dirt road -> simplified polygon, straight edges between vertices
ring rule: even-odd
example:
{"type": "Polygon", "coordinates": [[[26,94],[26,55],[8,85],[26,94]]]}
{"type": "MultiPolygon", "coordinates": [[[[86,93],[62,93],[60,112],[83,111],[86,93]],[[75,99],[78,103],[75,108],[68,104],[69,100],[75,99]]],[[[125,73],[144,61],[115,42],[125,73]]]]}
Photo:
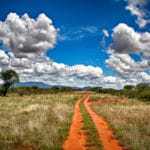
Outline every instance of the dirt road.
{"type": "Polygon", "coordinates": [[[102,142],[104,149],[105,150],[123,150],[123,149],[119,144],[118,140],[116,139],[115,138],[113,134],[113,132],[109,127],[108,123],[100,116],[95,113],[91,108],[90,106],[91,102],[87,101],[89,100],[89,96],[84,100],[84,104],[88,112],[92,119],[95,124],[97,131],[99,135],[100,141],[102,142]]]}
{"type": "Polygon", "coordinates": [[[86,136],[84,134],[83,130],[81,130],[83,126],[83,121],[80,111],[80,104],[82,100],[78,100],[75,106],[73,119],[72,122],[70,130],[69,135],[63,146],[63,149],[66,150],[86,150],[85,145],[86,140],[86,136]]]}
{"type": "Polygon", "coordinates": [[[123,147],[121,147],[118,140],[114,138],[113,132],[109,127],[108,123],[100,116],[95,113],[91,108],[90,106],[92,102],[90,101],[89,100],[89,94],[83,97],[85,98],[81,100],[79,100],[76,104],[73,119],[70,130],[69,135],[63,146],[63,149],[66,150],[86,150],[87,147],[85,147],[86,143],[86,136],[82,130],[81,130],[83,126],[83,121],[82,116],[80,112],[80,103],[84,103],[84,105],[87,111],[95,125],[99,136],[99,139],[101,142],[104,150],[123,150],[123,147]]]}

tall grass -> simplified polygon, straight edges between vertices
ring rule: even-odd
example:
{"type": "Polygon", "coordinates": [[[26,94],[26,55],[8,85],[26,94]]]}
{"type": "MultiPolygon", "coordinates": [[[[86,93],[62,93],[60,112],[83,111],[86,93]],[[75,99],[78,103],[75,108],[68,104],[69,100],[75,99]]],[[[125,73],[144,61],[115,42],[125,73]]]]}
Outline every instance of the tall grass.
{"type": "Polygon", "coordinates": [[[121,143],[128,149],[137,150],[150,150],[150,104],[142,102],[140,102],[137,100],[125,100],[122,104],[122,100],[120,98],[120,101],[116,101],[116,98],[112,98],[108,100],[108,96],[106,101],[106,99],[101,99],[102,103],[99,105],[95,103],[92,107],[97,113],[101,115],[109,122],[111,127],[114,129],[116,137],[120,139],[121,143]]]}
{"type": "Polygon", "coordinates": [[[69,127],[71,122],[71,118],[73,113],[74,102],[78,99],[79,95],[71,93],[69,94],[62,93],[60,94],[58,93],[56,94],[33,95],[27,96],[18,96],[14,94],[10,95],[7,97],[0,97],[0,150],[11,150],[15,149],[28,148],[44,150],[48,149],[57,150],[61,149],[61,147],[67,135],[69,127]]]}

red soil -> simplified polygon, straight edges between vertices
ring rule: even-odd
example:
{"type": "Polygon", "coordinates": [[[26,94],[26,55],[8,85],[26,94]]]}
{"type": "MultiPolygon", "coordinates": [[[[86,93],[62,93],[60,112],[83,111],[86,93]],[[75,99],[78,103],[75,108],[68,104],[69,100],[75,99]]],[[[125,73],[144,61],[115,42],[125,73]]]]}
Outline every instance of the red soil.
{"type": "Polygon", "coordinates": [[[118,140],[113,136],[113,132],[112,131],[109,127],[109,126],[105,120],[100,116],[95,113],[90,107],[91,102],[89,102],[89,97],[87,97],[84,102],[84,104],[88,112],[96,126],[100,139],[101,143],[102,142],[104,149],[105,150],[123,150],[123,149],[119,144],[118,140]]]}
{"type": "Polygon", "coordinates": [[[74,114],[70,130],[69,135],[63,146],[63,150],[86,150],[85,146],[86,138],[85,134],[84,134],[83,130],[81,130],[83,126],[83,121],[80,111],[80,102],[83,100],[79,100],[76,104],[75,107],[74,114]]]}

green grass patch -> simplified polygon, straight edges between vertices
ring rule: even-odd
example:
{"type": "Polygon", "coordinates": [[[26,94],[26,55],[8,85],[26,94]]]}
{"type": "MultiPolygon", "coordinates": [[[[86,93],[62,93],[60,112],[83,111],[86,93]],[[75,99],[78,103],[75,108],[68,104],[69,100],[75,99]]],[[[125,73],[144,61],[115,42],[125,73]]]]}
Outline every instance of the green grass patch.
{"type": "Polygon", "coordinates": [[[99,140],[99,138],[95,125],[92,120],[87,111],[86,110],[86,109],[83,103],[81,103],[80,106],[80,110],[83,117],[83,121],[84,125],[83,124],[83,129],[85,132],[87,137],[86,144],[88,150],[101,150],[103,149],[101,144],[99,140]]]}

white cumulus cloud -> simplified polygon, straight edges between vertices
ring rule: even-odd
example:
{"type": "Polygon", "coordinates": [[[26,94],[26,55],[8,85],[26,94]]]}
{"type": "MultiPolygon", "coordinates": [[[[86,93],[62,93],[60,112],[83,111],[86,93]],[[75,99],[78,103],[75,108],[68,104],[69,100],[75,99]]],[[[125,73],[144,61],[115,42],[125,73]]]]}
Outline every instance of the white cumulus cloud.
{"type": "Polygon", "coordinates": [[[51,19],[46,16],[45,14],[41,14],[35,19],[29,17],[28,14],[24,14],[23,16],[19,16],[15,13],[9,13],[5,21],[0,21],[0,39],[3,43],[5,45],[10,49],[12,50],[16,57],[22,57],[35,54],[39,54],[50,48],[53,48],[56,42],[57,33],[57,29],[54,26],[51,19]]]}
{"type": "Polygon", "coordinates": [[[121,53],[130,53],[138,51],[142,53],[145,57],[149,57],[150,55],[150,48],[149,50],[150,44],[150,33],[148,32],[137,32],[131,27],[126,24],[122,23],[121,23],[114,27],[113,31],[112,36],[113,41],[110,47],[114,52],[121,53]]]}
{"type": "Polygon", "coordinates": [[[150,66],[149,61],[144,59],[140,61],[137,62],[132,59],[130,55],[126,54],[118,54],[115,53],[111,54],[109,58],[106,61],[106,62],[109,66],[117,71],[120,75],[124,77],[128,77],[132,74],[135,74],[139,72],[143,72],[150,68],[150,66]]]}
{"type": "Polygon", "coordinates": [[[128,24],[121,23],[119,24],[115,27],[114,27],[112,35],[113,41],[112,46],[111,44],[111,48],[115,50],[116,52],[123,53],[127,53],[133,51],[139,50],[139,44],[140,38],[140,34],[134,31],[135,30],[127,25],[128,24]]]}
{"type": "Polygon", "coordinates": [[[41,82],[45,83],[49,85],[54,85],[73,86],[82,87],[87,86],[91,86],[97,84],[97,79],[102,77],[103,76],[103,72],[101,68],[92,66],[78,65],[71,66],[60,63],[53,62],[48,59],[44,56],[37,56],[36,59],[26,57],[24,58],[18,58],[11,54],[11,55],[6,54],[3,50],[0,50],[0,68],[3,69],[14,69],[19,75],[22,83],[23,82],[27,82],[32,81],[37,82],[41,82]],[[5,66],[4,64],[5,61],[5,66]]]}

